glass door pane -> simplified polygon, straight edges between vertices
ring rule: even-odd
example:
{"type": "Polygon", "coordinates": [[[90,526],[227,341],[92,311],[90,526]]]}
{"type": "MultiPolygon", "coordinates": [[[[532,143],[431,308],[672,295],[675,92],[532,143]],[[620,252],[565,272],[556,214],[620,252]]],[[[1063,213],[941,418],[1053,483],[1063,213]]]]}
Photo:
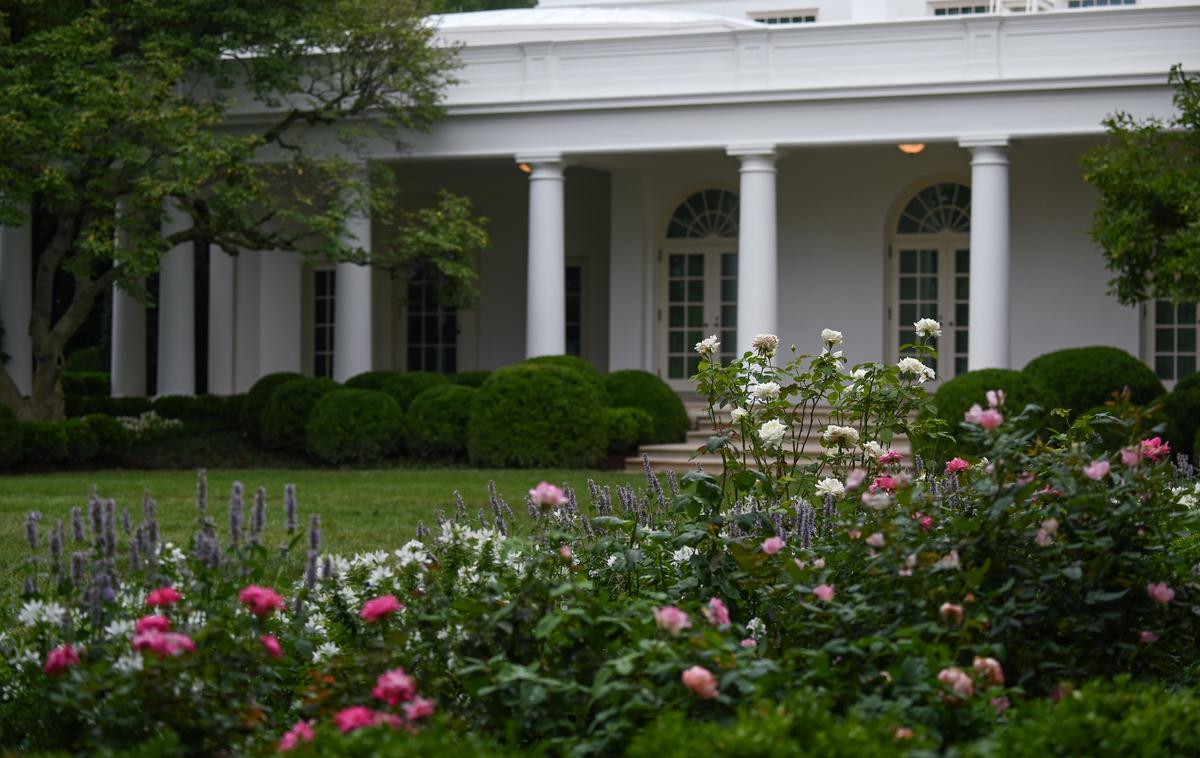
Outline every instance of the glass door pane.
{"type": "MultiPolygon", "coordinates": [[[[901,347],[916,342],[916,337],[913,324],[923,318],[939,319],[939,251],[935,248],[901,249],[899,253],[899,268],[897,306],[898,310],[897,331],[897,345],[901,347]]],[[[937,372],[938,360],[926,357],[925,362],[937,372]]],[[[900,349],[900,357],[913,355],[913,351],[900,349]]]]}
{"type": "Polygon", "coordinates": [[[944,337],[939,351],[945,350],[953,360],[946,362],[947,367],[953,365],[953,374],[944,378],[951,378],[967,371],[969,339],[969,289],[970,251],[964,247],[946,251],[947,255],[952,253],[954,262],[953,275],[954,279],[952,308],[947,309],[946,313],[951,314],[948,324],[944,326],[944,337]]]}
{"type": "Polygon", "coordinates": [[[667,379],[672,380],[686,380],[697,372],[700,359],[694,350],[694,345],[706,337],[705,280],[706,255],[701,252],[687,253],[670,253],[667,262],[667,301],[666,305],[667,333],[667,379]]]}
{"type": "Polygon", "coordinates": [[[719,256],[719,291],[717,299],[718,309],[713,323],[719,327],[718,335],[721,342],[721,362],[726,363],[734,360],[747,346],[737,346],[737,320],[738,258],[736,252],[721,252],[719,256]]]}

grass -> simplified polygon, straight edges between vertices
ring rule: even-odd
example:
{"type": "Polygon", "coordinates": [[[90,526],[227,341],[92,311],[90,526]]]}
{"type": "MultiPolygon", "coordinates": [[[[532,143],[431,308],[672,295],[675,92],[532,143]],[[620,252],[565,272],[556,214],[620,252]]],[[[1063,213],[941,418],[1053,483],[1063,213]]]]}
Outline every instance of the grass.
{"type": "MultiPolygon", "coordinates": [[[[524,494],[541,480],[568,484],[584,494],[589,476],[602,485],[644,481],[641,476],[610,472],[550,470],[396,469],[373,470],[214,470],[209,472],[209,511],[224,536],[227,532],[228,496],[234,480],[245,484],[247,513],[258,485],[267,488],[268,517],[264,546],[286,542],[282,505],[284,484],[295,484],[302,526],[314,512],[322,516],[324,547],[326,552],[347,553],[398,547],[414,536],[418,520],[434,527],[436,510],[454,511],[453,490],[460,490],[472,513],[488,504],[487,481],[494,480],[500,494],[520,516],[524,514],[524,494]]],[[[0,590],[18,583],[23,558],[29,554],[24,531],[25,516],[31,511],[42,511],[42,546],[55,519],[62,518],[70,535],[70,507],[85,505],[93,484],[102,498],[116,500],[118,511],[127,507],[138,524],[143,496],[147,493],[157,501],[158,518],[164,538],[184,546],[195,523],[196,471],[118,471],[0,476],[0,554],[10,557],[0,569],[0,590]]]]}

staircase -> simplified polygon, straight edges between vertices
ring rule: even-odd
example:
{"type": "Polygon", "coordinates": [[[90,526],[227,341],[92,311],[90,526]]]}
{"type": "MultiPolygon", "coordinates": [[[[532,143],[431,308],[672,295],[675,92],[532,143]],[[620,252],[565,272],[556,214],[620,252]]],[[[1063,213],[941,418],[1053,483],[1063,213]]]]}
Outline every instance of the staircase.
{"type": "MultiPolygon", "coordinates": [[[[715,474],[723,470],[723,460],[720,454],[703,451],[703,447],[715,431],[705,403],[694,395],[681,395],[693,425],[684,442],[641,445],[637,455],[626,458],[625,471],[633,474],[644,471],[643,455],[649,455],[651,468],[657,472],[664,472],[669,469],[682,473],[696,468],[698,463],[706,471],[715,474]]],[[[813,417],[813,431],[801,452],[802,457],[811,459],[821,454],[822,450],[819,433],[829,424],[829,407],[818,407],[813,417]]],[[[908,459],[912,452],[907,438],[899,437],[893,440],[891,447],[908,459]]],[[[724,409],[717,412],[717,423],[722,426],[730,423],[728,411],[724,409]]]]}

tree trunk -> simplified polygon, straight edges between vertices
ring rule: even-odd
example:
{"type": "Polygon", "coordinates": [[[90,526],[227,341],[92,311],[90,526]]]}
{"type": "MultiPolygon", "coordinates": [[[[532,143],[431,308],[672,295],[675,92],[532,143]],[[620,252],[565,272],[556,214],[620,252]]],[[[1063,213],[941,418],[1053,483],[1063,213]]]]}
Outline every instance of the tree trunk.
{"type": "Polygon", "coordinates": [[[64,364],[64,342],[54,338],[53,333],[43,340],[43,344],[35,346],[35,369],[29,402],[33,417],[38,420],[49,421],[59,421],[65,419],[65,397],[60,380],[64,364]]]}

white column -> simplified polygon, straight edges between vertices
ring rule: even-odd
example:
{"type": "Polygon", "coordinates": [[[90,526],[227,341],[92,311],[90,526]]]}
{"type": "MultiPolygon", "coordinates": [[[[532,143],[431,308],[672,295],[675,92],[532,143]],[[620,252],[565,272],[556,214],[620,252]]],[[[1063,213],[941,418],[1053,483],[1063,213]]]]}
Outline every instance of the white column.
{"type": "Polygon", "coordinates": [[[777,296],[778,286],[776,208],[776,153],[773,146],[730,147],[727,153],[740,159],[739,221],[737,331],[736,355],[749,349],[754,336],[760,333],[777,333],[777,296]]]}
{"type": "Polygon", "coordinates": [[[32,347],[29,329],[32,307],[32,241],[30,224],[28,220],[23,225],[15,227],[0,227],[0,318],[4,331],[0,348],[9,357],[3,368],[13,380],[22,394],[28,396],[31,392],[33,365],[32,347]]]}
{"type": "MultiPolygon", "coordinates": [[[[171,248],[163,258],[159,276],[157,355],[157,392],[158,396],[195,394],[195,345],[194,246],[191,241],[171,248]]],[[[192,225],[190,215],[168,202],[162,233],[166,237],[186,230],[192,225]]]]}
{"type": "Polygon", "coordinates": [[[262,252],[260,258],[259,341],[260,375],[279,372],[301,372],[301,285],[302,273],[300,256],[295,253],[275,250],[262,252]]]}
{"type": "Polygon", "coordinates": [[[218,245],[210,242],[209,249],[208,335],[207,355],[208,393],[218,395],[235,394],[234,364],[234,329],[236,314],[236,258],[228,254],[218,245]]]}
{"type": "Polygon", "coordinates": [[[113,286],[111,356],[111,393],[115,397],[146,395],[146,323],[144,306],[133,297],[113,286]]]}
{"type": "Polygon", "coordinates": [[[560,154],[516,156],[517,163],[529,166],[529,205],[526,331],[526,357],[565,354],[565,199],[564,163],[560,154]]]}
{"type": "Polygon", "coordinates": [[[959,145],[971,151],[971,207],[969,304],[970,312],[968,369],[1008,368],[1010,364],[1009,293],[1010,268],[1009,235],[1009,165],[1006,138],[961,140],[959,145]]]}
{"type": "MultiPolygon", "coordinates": [[[[373,330],[372,269],[367,265],[342,262],[337,265],[335,295],[334,350],[334,380],[342,382],[356,375],[373,369],[373,330]]],[[[346,239],[349,244],[370,251],[372,242],[370,215],[351,215],[347,220],[346,239]]]]}

